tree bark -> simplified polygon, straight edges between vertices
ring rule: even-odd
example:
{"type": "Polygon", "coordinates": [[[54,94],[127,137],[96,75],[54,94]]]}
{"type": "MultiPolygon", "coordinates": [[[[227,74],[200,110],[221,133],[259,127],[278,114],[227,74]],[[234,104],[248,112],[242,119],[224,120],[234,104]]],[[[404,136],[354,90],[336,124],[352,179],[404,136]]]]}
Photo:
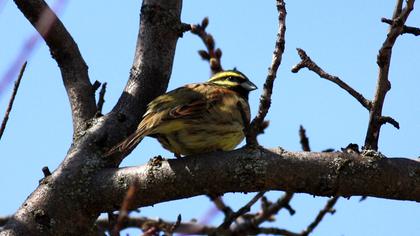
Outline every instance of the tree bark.
{"type": "Polygon", "coordinates": [[[272,149],[249,149],[243,148],[236,151],[205,154],[178,159],[165,160],[157,158],[153,159],[143,166],[114,169],[107,169],[98,174],[93,181],[96,194],[105,196],[100,200],[106,211],[114,210],[115,204],[122,201],[128,188],[131,184],[136,184],[138,189],[134,203],[135,207],[147,206],[162,202],[207,194],[214,195],[230,192],[248,192],[278,190],[306,193],[319,196],[367,196],[391,199],[420,201],[420,161],[403,158],[388,158],[377,156],[365,156],[354,154],[337,152],[329,153],[303,152],[288,152],[278,148],[272,149]]]}
{"type": "Polygon", "coordinates": [[[39,21],[44,13],[53,14],[44,1],[40,0],[21,1],[17,0],[15,2],[24,14],[45,39],[61,69],[65,87],[69,94],[74,121],[77,127],[85,127],[75,129],[75,138],[64,160],[56,170],[51,175],[44,178],[38,187],[26,200],[5,226],[0,235],[85,235],[89,234],[96,219],[101,212],[102,207],[97,200],[99,195],[91,190],[92,180],[95,175],[106,167],[117,167],[120,162],[101,156],[107,149],[134,129],[140,120],[148,102],[165,91],[171,72],[176,43],[180,35],[181,24],[180,17],[182,1],[147,0],[143,1],[139,34],[133,68],[127,87],[114,112],[102,117],[97,118],[93,117],[96,107],[87,73],[87,69],[76,46],[60,21],[54,21],[47,34],[43,32],[44,28],[40,26],[39,21]],[[56,34],[50,33],[57,30],[56,34]]]}

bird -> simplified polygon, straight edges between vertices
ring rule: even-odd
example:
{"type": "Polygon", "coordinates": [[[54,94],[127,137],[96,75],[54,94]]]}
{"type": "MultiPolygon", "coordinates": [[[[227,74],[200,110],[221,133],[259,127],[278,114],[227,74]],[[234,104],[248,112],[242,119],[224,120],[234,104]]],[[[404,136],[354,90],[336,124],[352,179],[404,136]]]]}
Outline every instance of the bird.
{"type": "Polygon", "coordinates": [[[134,132],[110,150],[108,155],[118,152],[127,155],[147,136],[156,138],[164,148],[172,152],[177,157],[216,151],[227,151],[232,150],[244,139],[250,120],[250,110],[248,99],[249,92],[258,88],[240,71],[233,69],[216,73],[205,82],[187,84],[157,97],[149,103],[141,121],[134,132]]]}

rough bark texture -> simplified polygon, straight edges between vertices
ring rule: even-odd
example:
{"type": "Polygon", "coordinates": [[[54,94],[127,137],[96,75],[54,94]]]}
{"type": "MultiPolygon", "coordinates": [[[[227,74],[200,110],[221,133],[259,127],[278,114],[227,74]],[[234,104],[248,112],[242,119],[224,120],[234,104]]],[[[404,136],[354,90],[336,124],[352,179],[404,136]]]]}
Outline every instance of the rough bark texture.
{"type": "Polygon", "coordinates": [[[277,148],[275,149],[258,149],[254,150],[242,149],[230,152],[205,154],[188,158],[164,160],[156,158],[151,160],[148,164],[143,166],[104,170],[95,177],[95,192],[104,197],[101,204],[108,210],[114,209],[116,202],[121,202],[129,186],[134,183],[139,183],[135,203],[136,207],[152,205],[161,202],[206,194],[214,195],[229,192],[247,192],[277,190],[308,193],[319,196],[341,196],[348,197],[358,195],[394,199],[420,201],[420,162],[414,160],[402,158],[386,158],[378,156],[363,156],[356,154],[341,153],[289,152],[277,148]]]}
{"type": "MultiPolygon", "coordinates": [[[[166,90],[171,72],[177,39],[182,33],[183,27],[180,21],[182,1],[144,0],[141,10],[141,17],[135,57],[128,82],[120,99],[110,114],[98,118],[94,116],[97,110],[94,98],[94,92],[88,76],[88,69],[76,44],[69,33],[43,0],[14,0],[18,7],[44,38],[60,68],[64,84],[71,103],[75,139],[62,163],[53,173],[43,179],[38,187],[8,221],[0,235],[84,235],[95,234],[92,227],[99,214],[107,211],[118,210],[130,184],[138,183],[133,207],[140,207],[166,201],[206,194],[216,195],[228,192],[245,192],[275,190],[282,190],[290,192],[303,192],[321,196],[350,196],[359,195],[404,200],[420,201],[420,162],[402,158],[383,158],[379,155],[363,156],[357,154],[335,153],[287,152],[281,149],[265,149],[257,147],[222,153],[211,153],[179,159],[164,160],[156,158],[141,167],[117,168],[123,157],[103,157],[104,153],[134,130],[140,121],[148,103],[166,90]]],[[[380,65],[389,63],[390,49],[399,31],[391,31],[380,54],[386,57],[378,59],[383,75],[378,76],[386,82],[388,68],[380,65]]],[[[411,10],[409,4],[403,15],[403,23],[411,10]]],[[[370,111],[381,119],[381,109],[378,104],[377,112],[370,111]]],[[[374,102],[383,103],[382,94],[374,102]]],[[[379,130],[371,134],[379,135],[379,130]]]]}
{"type": "Polygon", "coordinates": [[[84,235],[89,234],[91,228],[102,208],[97,200],[98,195],[89,187],[94,176],[106,167],[117,167],[119,161],[103,158],[104,147],[110,147],[115,142],[120,140],[138,124],[145,107],[150,100],[164,92],[170,76],[176,42],[179,36],[180,16],[182,1],[171,1],[147,0],[143,1],[140,31],[132,72],[124,94],[114,112],[108,115],[96,119],[92,118],[96,108],[90,83],[87,76],[87,69],[75,44],[61,22],[55,21],[46,35],[42,34],[43,28],[36,23],[46,11],[51,12],[43,0],[22,1],[16,0],[15,2],[45,39],[61,69],[65,87],[69,94],[75,125],[79,126],[80,122],[89,127],[87,130],[75,128],[76,138],[63,162],[51,175],[42,180],[39,186],[28,198],[4,228],[0,235],[84,235]],[[89,122],[85,122],[89,117],[93,119],[89,122]]]}

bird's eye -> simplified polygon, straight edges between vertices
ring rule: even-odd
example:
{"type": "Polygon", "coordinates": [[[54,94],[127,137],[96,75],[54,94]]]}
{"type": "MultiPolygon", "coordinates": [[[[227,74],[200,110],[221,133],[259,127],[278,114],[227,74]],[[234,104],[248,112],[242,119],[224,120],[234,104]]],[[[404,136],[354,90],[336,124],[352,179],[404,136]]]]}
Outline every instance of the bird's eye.
{"type": "Polygon", "coordinates": [[[233,76],[229,77],[226,79],[232,82],[239,83],[240,81],[241,80],[237,77],[231,77],[233,76]]]}

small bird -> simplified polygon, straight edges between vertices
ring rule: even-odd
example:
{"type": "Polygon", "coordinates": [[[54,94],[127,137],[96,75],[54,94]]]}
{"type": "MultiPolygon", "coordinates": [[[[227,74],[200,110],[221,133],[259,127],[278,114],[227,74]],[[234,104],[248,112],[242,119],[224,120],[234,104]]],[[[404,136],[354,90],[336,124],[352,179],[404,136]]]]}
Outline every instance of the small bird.
{"type": "Polygon", "coordinates": [[[207,82],[201,83],[188,84],[166,93],[156,98],[148,104],[148,108],[135,132],[109,151],[108,155],[117,152],[128,154],[146,136],[155,137],[164,148],[174,153],[176,157],[214,151],[226,151],[234,149],[244,138],[250,119],[250,110],[248,102],[249,92],[258,88],[243,74],[236,70],[228,70],[214,74],[207,82]]]}

